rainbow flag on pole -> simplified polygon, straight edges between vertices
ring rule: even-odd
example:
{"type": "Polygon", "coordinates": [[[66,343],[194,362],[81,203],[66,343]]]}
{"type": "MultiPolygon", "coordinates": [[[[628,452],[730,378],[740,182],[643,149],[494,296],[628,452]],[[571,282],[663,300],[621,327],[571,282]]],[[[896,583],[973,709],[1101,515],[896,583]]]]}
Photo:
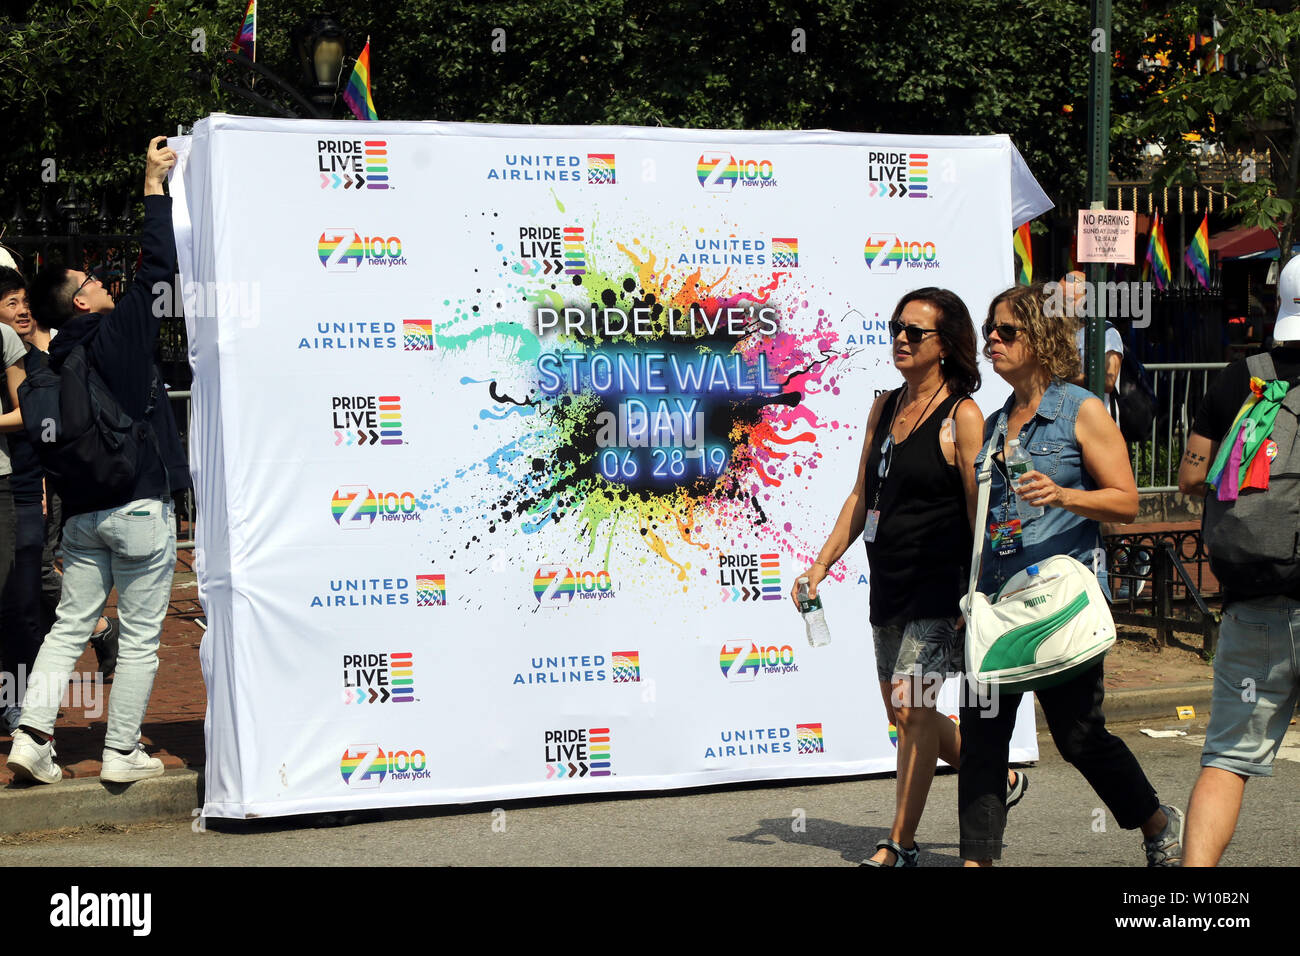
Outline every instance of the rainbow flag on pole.
{"type": "Polygon", "coordinates": [[[231,46],[231,50],[242,52],[252,60],[255,60],[256,28],[256,0],[249,0],[242,26],[236,39],[231,46]]]}
{"type": "Polygon", "coordinates": [[[1208,242],[1208,211],[1196,232],[1191,243],[1185,253],[1185,262],[1188,268],[1195,274],[1197,279],[1203,287],[1208,288],[1210,265],[1208,242]]]}
{"type": "Polygon", "coordinates": [[[369,53],[369,37],[367,37],[366,45],[356,61],[351,77],[343,94],[343,98],[358,120],[377,120],[378,118],[371,95],[370,84],[369,53]]]}
{"type": "Polygon", "coordinates": [[[1020,260],[1020,269],[1017,279],[1018,284],[1028,285],[1032,283],[1033,266],[1032,257],[1032,247],[1030,234],[1029,223],[1025,222],[1014,233],[1013,245],[1014,251],[1020,260]]]}
{"type": "Polygon", "coordinates": [[[1158,289],[1162,291],[1170,284],[1170,265],[1168,249],[1165,238],[1164,225],[1157,210],[1154,214],[1150,230],[1148,247],[1142,271],[1142,281],[1153,279],[1158,289]]]}

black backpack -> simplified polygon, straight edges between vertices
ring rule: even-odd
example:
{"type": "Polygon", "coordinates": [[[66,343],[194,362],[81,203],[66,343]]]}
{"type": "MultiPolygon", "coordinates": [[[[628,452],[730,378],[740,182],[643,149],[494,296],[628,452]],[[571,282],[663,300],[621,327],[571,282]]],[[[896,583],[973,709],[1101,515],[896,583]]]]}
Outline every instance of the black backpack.
{"type": "Polygon", "coordinates": [[[143,421],[136,421],[126,414],[87,355],[82,343],[69,352],[56,372],[50,365],[47,357],[34,349],[28,354],[27,377],[18,390],[24,429],[34,446],[47,477],[61,494],[67,488],[93,487],[97,496],[108,498],[131,493],[136,483],[145,447],[157,444],[147,419],[153,411],[161,385],[155,368],[143,421]]]}
{"type": "MultiPolygon", "coordinates": [[[[1157,398],[1148,372],[1126,344],[1122,354],[1122,365],[1114,396],[1119,415],[1119,425],[1125,441],[1129,443],[1148,441],[1157,418],[1157,398]]],[[[1107,328],[1115,327],[1107,321],[1107,328]]]]}

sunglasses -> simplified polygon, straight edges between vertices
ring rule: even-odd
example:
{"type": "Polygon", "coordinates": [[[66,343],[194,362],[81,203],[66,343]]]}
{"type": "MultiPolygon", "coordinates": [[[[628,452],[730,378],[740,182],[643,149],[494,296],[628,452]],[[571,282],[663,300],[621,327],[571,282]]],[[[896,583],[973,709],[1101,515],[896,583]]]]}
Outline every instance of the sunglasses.
{"type": "Polygon", "coordinates": [[[1014,342],[1020,332],[1028,332],[1025,328],[1005,323],[994,324],[987,320],[983,326],[983,334],[986,341],[996,331],[1001,341],[1008,343],[1014,342]]]}
{"type": "Polygon", "coordinates": [[[904,325],[899,319],[891,319],[888,326],[891,337],[896,339],[900,333],[905,333],[908,342],[913,345],[921,343],[927,334],[936,334],[938,329],[927,329],[914,325],[904,325]]]}

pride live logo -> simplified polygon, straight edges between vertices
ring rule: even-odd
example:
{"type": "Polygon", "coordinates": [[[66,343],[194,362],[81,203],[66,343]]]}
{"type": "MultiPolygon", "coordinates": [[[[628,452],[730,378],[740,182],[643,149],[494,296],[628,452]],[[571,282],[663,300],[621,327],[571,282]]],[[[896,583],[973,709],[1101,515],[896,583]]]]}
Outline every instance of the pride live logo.
{"type": "Polygon", "coordinates": [[[341,140],[317,140],[318,168],[321,189],[346,190],[386,190],[390,188],[390,174],[388,142],[382,139],[364,140],[345,139],[341,140]]]}

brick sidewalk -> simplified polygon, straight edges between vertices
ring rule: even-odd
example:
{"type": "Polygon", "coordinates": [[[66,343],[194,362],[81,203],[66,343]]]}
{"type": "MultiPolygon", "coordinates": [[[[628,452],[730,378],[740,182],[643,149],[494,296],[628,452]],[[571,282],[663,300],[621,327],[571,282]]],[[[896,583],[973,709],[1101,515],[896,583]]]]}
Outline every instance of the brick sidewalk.
{"type": "MultiPolygon", "coordinates": [[[[204,759],[203,725],[206,706],[206,692],[199,667],[198,650],[204,631],[194,620],[202,615],[192,571],[193,551],[181,551],[178,558],[170,608],[163,627],[157,675],[143,726],[143,739],[150,753],[161,758],[166,769],[190,768],[202,770],[204,759]]],[[[64,768],[64,777],[95,777],[100,773],[107,700],[112,688],[111,681],[103,685],[97,701],[86,676],[72,678],[82,682],[82,688],[70,687],[68,700],[90,702],[105,710],[95,720],[87,719],[85,706],[62,707],[55,730],[56,761],[64,768]]],[[[0,787],[8,784],[13,778],[6,764],[11,738],[0,733],[0,787]]],[[[96,675],[96,657],[89,644],[75,668],[79,675],[96,675]]],[[[106,605],[109,616],[115,616],[116,592],[106,605]]]]}

